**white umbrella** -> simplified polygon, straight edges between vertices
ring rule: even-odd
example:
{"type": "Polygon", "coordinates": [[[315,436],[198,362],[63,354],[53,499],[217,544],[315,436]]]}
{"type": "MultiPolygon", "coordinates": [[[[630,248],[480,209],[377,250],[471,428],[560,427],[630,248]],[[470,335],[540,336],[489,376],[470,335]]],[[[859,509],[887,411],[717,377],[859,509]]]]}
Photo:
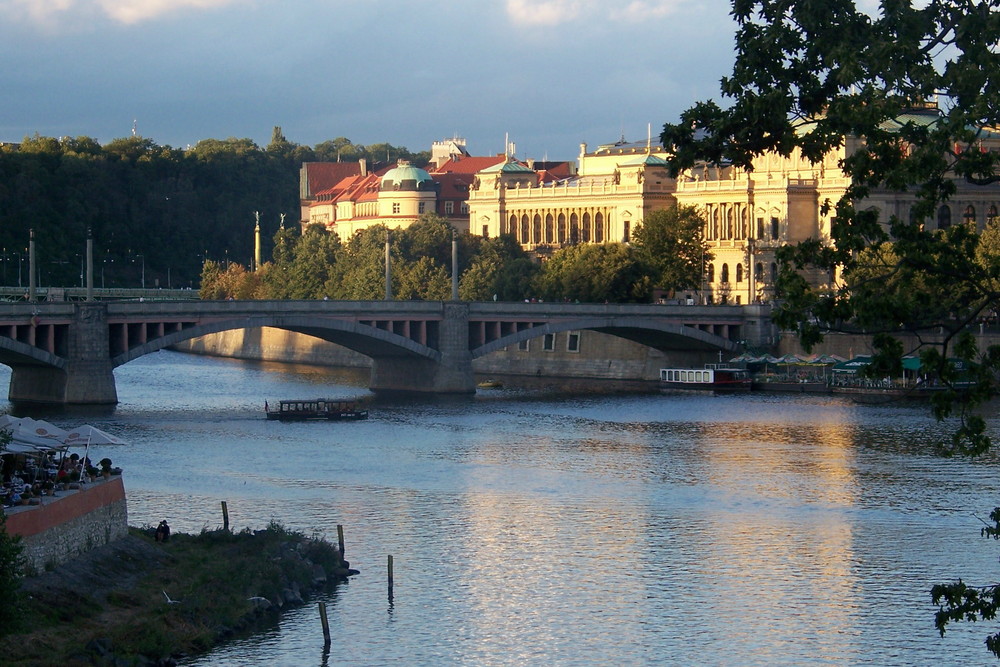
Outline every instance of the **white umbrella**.
{"type": "Polygon", "coordinates": [[[10,420],[7,428],[11,433],[13,441],[36,446],[56,448],[61,446],[68,432],[42,420],[36,420],[25,417],[14,421],[10,420]]]}
{"type": "Polygon", "coordinates": [[[120,445],[127,444],[123,440],[91,425],[86,424],[69,430],[64,440],[65,444],[72,446],[79,446],[92,444],[97,445],[120,445]]]}

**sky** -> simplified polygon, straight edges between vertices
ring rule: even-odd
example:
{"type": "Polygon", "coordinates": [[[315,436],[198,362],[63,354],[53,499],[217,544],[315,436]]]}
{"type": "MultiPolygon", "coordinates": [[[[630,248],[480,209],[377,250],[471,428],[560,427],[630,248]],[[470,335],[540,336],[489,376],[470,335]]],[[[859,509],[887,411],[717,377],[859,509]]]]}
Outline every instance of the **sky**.
{"type": "Polygon", "coordinates": [[[15,142],[26,136],[90,136],[103,143],[135,132],[160,144],[182,149],[203,139],[248,138],[265,147],[277,125],[289,141],[310,146],[341,136],[360,144],[385,143],[426,151],[435,140],[464,136],[473,155],[501,153],[506,136],[515,144],[517,158],[575,159],[583,142],[592,147],[620,139],[643,141],[698,100],[719,99],[719,79],[732,71],[734,27],[727,0],[0,0],[0,141],[15,142]]]}

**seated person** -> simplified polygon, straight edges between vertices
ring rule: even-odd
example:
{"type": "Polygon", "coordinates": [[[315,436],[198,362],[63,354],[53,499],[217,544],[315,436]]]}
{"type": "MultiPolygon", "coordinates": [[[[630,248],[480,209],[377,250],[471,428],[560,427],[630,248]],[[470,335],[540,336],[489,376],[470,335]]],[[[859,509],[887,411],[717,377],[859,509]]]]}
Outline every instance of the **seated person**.
{"type": "Polygon", "coordinates": [[[155,533],[155,540],[158,542],[165,542],[169,540],[170,532],[170,528],[166,521],[167,520],[162,520],[158,526],[155,533]]]}

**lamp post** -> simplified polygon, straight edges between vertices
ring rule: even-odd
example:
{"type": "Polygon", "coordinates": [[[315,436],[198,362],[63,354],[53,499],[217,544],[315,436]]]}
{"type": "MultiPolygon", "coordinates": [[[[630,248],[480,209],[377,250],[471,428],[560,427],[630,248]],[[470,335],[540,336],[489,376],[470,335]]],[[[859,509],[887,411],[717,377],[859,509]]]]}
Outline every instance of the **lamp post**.
{"type": "Polygon", "coordinates": [[[141,265],[141,288],[145,290],[145,271],[144,254],[139,254],[136,256],[140,259],[141,265]]]}

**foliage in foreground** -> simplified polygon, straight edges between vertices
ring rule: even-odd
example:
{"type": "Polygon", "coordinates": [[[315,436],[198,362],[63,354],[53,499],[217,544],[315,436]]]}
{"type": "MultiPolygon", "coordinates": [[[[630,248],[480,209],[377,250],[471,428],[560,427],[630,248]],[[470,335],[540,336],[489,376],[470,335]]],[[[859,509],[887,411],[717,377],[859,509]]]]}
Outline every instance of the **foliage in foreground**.
{"type": "MultiPolygon", "coordinates": [[[[1000,152],[983,149],[982,139],[1000,127],[1000,2],[996,0],[881,0],[870,4],[846,0],[731,0],[736,24],[736,59],[732,74],[722,80],[721,93],[731,101],[726,107],[705,101],[684,112],[677,124],[666,124],[660,139],[676,151],[670,165],[675,173],[702,160],[751,168],[754,157],[773,151],[786,157],[796,151],[814,163],[844,146],[846,137],[864,138],[840,163],[851,182],[841,200],[822,202],[825,211],[834,209],[829,246],[816,239],[779,250],[781,304],[774,321],[797,331],[807,348],[822,340],[824,332],[859,326],[874,336],[876,368],[897,367],[903,354],[917,352],[950,389],[935,398],[934,411],[937,418],[958,417],[946,454],[980,455],[992,445],[978,407],[999,393],[1000,347],[981,349],[970,332],[985,317],[995,317],[1000,309],[1000,254],[992,241],[965,223],[934,230],[924,227],[964,181],[965,187],[988,187],[1000,182],[1000,152]],[[914,195],[911,216],[880,219],[880,212],[864,201],[876,189],[914,195]],[[843,271],[847,282],[836,288],[815,289],[803,278],[803,271],[843,271]],[[959,392],[951,357],[973,369],[974,389],[959,392]],[[938,99],[937,115],[928,123],[904,113],[938,99]],[[905,350],[893,333],[911,332],[920,342],[916,350],[905,350]]],[[[1000,587],[971,588],[962,583],[934,588],[933,598],[941,604],[936,623],[942,634],[950,620],[994,620],[1000,607],[1000,587]]],[[[992,635],[986,646],[1000,658],[1000,637],[992,635]]]]}

